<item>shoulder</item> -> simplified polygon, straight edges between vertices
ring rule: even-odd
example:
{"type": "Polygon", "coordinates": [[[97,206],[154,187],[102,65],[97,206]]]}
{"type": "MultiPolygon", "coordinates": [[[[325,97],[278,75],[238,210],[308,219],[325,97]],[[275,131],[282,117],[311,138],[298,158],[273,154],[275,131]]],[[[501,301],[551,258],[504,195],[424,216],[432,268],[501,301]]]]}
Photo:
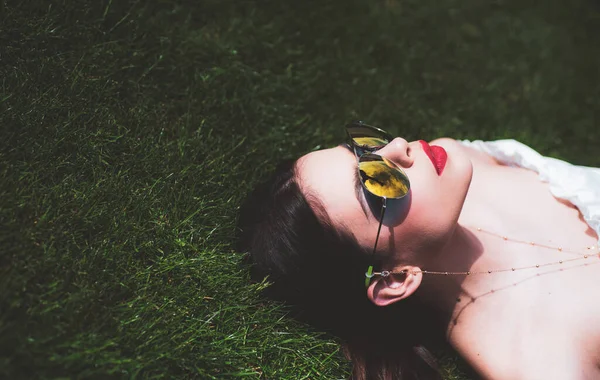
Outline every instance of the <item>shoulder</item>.
{"type": "Polygon", "coordinates": [[[462,151],[470,158],[473,163],[479,163],[491,165],[501,165],[496,159],[489,155],[481,151],[471,147],[467,146],[452,138],[447,137],[443,137],[434,140],[429,143],[432,145],[437,145],[445,148],[458,149],[462,151]]]}
{"type": "MultiPolygon", "coordinates": [[[[579,380],[600,378],[600,370],[589,360],[589,356],[579,355],[580,351],[558,344],[551,344],[544,347],[538,346],[525,348],[522,344],[516,343],[510,350],[500,351],[495,351],[493,356],[486,356],[477,354],[476,358],[466,358],[476,372],[484,379],[568,379],[579,380]]],[[[518,339],[511,342],[518,342],[518,339]]]]}

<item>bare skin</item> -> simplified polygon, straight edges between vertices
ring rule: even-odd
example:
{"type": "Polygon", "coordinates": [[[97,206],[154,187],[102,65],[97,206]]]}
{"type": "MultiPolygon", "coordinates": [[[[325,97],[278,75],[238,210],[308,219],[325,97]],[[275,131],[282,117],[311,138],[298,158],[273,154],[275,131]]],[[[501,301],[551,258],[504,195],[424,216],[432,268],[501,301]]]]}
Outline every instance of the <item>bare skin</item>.
{"type": "MultiPolygon", "coordinates": [[[[538,269],[465,277],[439,276],[423,280],[420,294],[438,307],[441,312],[448,316],[447,339],[482,377],[500,379],[584,379],[599,378],[600,352],[600,307],[595,290],[600,287],[600,261],[596,256],[583,261],[538,269]]],[[[585,252],[587,246],[597,246],[598,238],[582,219],[578,210],[568,202],[559,201],[550,194],[547,184],[540,182],[536,173],[524,169],[502,166],[489,156],[461,145],[449,138],[431,142],[443,146],[455,144],[465,150],[473,164],[473,178],[458,222],[462,228],[479,227],[485,230],[499,232],[509,238],[528,241],[585,252]]],[[[475,269],[498,269],[540,264],[576,257],[572,254],[510,241],[471,228],[470,238],[475,238],[484,248],[473,264],[475,269]]],[[[454,256],[450,251],[443,254],[447,258],[454,256]]]]}
{"type": "MultiPolygon", "coordinates": [[[[377,305],[383,307],[410,297],[418,297],[438,310],[449,342],[484,379],[600,379],[600,304],[594,290],[600,288],[600,259],[592,255],[589,259],[547,267],[542,264],[578,257],[566,250],[586,253],[586,247],[597,245],[598,238],[581,217],[579,211],[570,203],[558,200],[551,195],[547,184],[541,182],[536,173],[523,169],[504,166],[485,154],[466,147],[452,139],[438,139],[430,143],[446,148],[449,158],[444,172],[438,176],[418,143],[398,138],[377,152],[404,168],[411,182],[411,198],[403,203],[407,206],[387,213],[397,216],[397,220],[385,220],[377,251],[388,259],[383,269],[394,271],[407,270],[415,273],[373,278],[366,295],[377,305]],[[421,269],[447,271],[482,271],[537,265],[543,265],[537,269],[468,276],[449,276],[418,273],[421,269]],[[564,248],[560,251],[511,241],[518,240],[564,248]],[[478,228],[507,236],[507,240],[476,229],[478,228]]],[[[298,165],[300,182],[303,188],[320,199],[334,225],[351,233],[363,247],[373,247],[379,220],[376,214],[360,207],[360,198],[353,190],[352,175],[356,169],[356,157],[346,149],[338,147],[309,154],[300,159],[298,165]]]]}

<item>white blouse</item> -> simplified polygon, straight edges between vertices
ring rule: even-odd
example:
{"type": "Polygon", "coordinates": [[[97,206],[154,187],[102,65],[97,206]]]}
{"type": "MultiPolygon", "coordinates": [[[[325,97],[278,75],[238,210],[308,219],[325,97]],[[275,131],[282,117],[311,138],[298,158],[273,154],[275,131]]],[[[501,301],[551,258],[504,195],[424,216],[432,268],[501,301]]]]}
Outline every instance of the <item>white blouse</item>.
{"type": "Polygon", "coordinates": [[[465,145],[488,154],[507,166],[522,167],[537,172],[540,180],[549,184],[550,191],[554,197],[567,200],[577,207],[588,224],[597,234],[600,242],[600,168],[573,165],[564,161],[549,157],[543,156],[531,148],[517,141],[510,140],[483,141],[479,140],[473,141],[466,140],[458,141],[465,145]]]}

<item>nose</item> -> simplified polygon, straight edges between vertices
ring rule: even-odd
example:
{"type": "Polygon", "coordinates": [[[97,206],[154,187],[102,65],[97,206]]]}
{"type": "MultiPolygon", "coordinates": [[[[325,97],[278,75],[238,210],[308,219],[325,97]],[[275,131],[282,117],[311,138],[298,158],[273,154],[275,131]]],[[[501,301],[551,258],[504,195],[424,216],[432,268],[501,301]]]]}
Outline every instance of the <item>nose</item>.
{"type": "Polygon", "coordinates": [[[376,153],[390,160],[404,168],[408,168],[412,166],[414,159],[410,154],[410,147],[408,142],[402,138],[398,137],[395,138],[383,148],[379,149],[376,153]]]}

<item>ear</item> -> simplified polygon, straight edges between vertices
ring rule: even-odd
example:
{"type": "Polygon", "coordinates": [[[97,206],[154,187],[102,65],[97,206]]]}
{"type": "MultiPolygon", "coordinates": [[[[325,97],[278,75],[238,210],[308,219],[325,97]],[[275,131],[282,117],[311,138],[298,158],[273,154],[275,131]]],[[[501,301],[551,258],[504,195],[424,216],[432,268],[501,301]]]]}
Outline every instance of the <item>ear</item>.
{"type": "Polygon", "coordinates": [[[404,266],[399,268],[395,268],[392,273],[385,277],[381,276],[374,277],[367,291],[368,298],[377,306],[386,306],[404,299],[410,296],[417,290],[421,283],[423,275],[419,267],[411,266],[404,266]]]}

